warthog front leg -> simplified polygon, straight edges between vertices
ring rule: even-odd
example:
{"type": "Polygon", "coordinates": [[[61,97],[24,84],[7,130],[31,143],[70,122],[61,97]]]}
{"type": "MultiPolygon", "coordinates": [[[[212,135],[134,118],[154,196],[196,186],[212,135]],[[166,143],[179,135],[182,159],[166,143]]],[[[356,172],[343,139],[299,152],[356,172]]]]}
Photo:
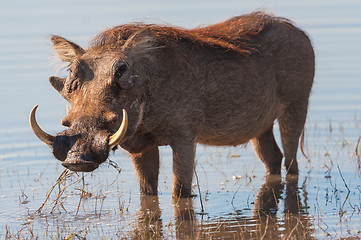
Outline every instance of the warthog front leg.
{"type": "Polygon", "coordinates": [[[141,193],[149,195],[156,195],[157,193],[158,184],[159,166],[159,153],[158,146],[152,146],[148,147],[139,153],[132,153],[131,155],[133,162],[134,167],[137,173],[138,178],[140,185],[140,189],[141,193]]]}
{"type": "Polygon", "coordinates": [[[196,145],[193,138],[191,139],[182,139],[182,141],[177,141],[171,144],[173,152],[173,197],[192,197],[192,180],[194,172],[194,161],[196,145]]]}

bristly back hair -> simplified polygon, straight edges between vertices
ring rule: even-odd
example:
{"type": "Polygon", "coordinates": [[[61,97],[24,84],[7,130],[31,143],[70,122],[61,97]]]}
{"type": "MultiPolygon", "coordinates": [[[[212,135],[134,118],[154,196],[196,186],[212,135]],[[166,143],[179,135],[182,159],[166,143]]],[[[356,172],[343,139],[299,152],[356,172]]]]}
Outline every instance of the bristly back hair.
{"type": "Polygon", "coordinates": [[[133,35],[138,32],[148,29],[150,34],[154,37],[162,44],[183,40],[204,46],[216,48],[221,48],[227,51],[233,51],[248,55],[255,51],[256,51],[257,46],[250,44],[251,38],[256,36],[264,30],[277,18],[260,11],[252,13],[240,16],[234,17],[226,21],[217,24],[194,28],[195,29],[187,29],[171,26],[151,24],[147,24],[139,22],[121,25],[112,28],[101,33],[92,40],[91,46],[99,46],[116,45],[120,47],[133,35]]]}

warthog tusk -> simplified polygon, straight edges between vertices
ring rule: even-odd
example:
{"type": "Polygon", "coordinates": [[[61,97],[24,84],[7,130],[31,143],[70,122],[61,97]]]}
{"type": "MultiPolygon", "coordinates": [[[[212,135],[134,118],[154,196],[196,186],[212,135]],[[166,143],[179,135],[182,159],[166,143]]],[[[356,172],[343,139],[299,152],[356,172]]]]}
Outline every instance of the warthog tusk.
{"type": "Polygon", "coordinates": [[[29,120],[32,130],[37,137],[49,147],[52,148],[53,140],[54,142],[55,137],[49,134],[48,134],[41,129],[37,123],[36,118],[35,116],[38,105],[37,105],[32,109],[29,120]]]}
{"type": "Polygon", "coordinates": [[[123,108],[123,117],[121,125],[117,131],[117,132],[110,136],[109,139],[109,143],[110,149],[112,149],[117,145],[120,143],[124,136],[127,130],[128,122],[128,118],[127,113],[123,108]]]}

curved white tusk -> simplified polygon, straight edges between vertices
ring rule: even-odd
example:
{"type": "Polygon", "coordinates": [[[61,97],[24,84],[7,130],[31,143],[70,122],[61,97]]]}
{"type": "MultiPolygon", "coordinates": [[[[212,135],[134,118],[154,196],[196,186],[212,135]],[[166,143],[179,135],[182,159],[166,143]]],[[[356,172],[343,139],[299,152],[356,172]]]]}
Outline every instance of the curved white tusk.
{"type": "Polygon", "coordinates": [[[109,143],[110,149],[112,149],[117,145],[120,143],[124,136],[127,130],[128,122],[128,118],[127,113],[123,108],[123,117],[121,125],[117,131],[117,132],[110,136],[109,139],[109,143]]]}
{"type": "Polygon", "coordinates": [[[52,148],[53,140],[54,142],[55,137],[45,132],[41,129],[37,123],[35,116],[38,105],[37,105],[32,109],[29,120],[32,130],[37,137],[49,147],[52,148]]]}

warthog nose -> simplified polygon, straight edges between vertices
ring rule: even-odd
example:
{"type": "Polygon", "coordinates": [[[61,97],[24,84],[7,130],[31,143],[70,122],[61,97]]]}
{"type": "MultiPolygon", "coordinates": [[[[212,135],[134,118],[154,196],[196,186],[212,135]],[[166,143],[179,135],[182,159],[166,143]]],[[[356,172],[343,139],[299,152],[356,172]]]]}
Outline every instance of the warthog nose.
{"type": "Polygon", "coordinates": [[[66,160],[61,163],[64,167],[72,171],[79,172],[90,172],[94,170],[99,167],[99,164],[93,161],[87,160],[86,161],[84,156],[69,156],[66,160]]]}

